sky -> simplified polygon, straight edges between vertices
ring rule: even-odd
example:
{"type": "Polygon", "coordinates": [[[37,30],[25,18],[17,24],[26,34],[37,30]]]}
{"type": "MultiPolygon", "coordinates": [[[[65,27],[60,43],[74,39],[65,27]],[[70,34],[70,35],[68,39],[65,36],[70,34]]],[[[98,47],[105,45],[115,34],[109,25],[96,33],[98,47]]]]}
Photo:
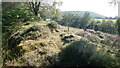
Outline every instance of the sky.
{"type": "Polygon", "coordinates": [[[118,16],[118,8],[112,5],[111,7],[110,4],[108,2],[112,1],[110,0],[62,0],[63,4],[60,9],[62,10],[60,11],[90,11],[98,13],[105,16],[112,17],[118,16]]]}

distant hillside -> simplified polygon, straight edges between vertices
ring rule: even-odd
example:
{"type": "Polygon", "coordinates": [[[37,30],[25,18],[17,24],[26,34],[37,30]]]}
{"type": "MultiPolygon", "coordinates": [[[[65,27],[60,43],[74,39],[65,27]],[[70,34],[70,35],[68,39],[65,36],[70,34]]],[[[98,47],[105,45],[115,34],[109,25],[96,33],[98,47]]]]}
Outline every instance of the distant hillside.
{"type": "MultiPolygon", "coordinates": [[[[86,11],[63,11],[62,14],[63,16],[65,13],[69,13],[80,14],[82,17],[84,15],[86,11]]],[[[106,16],[93,12],[89,11],[86,12],[89,12],[92,17],[93,18],[97,18],[95,17],[99,18],[97,17],[101,18],[99,17],[103,18],[106,18],[106,16]]]]}

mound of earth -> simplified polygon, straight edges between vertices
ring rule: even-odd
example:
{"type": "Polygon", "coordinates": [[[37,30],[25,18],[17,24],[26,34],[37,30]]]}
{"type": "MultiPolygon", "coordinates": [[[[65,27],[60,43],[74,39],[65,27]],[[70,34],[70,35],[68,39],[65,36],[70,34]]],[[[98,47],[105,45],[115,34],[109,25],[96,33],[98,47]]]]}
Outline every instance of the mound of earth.
{"type": "Polygon", "coordinates": [[[100,44],[107,46],[119,48],[120,46],[120,37],[116,35],[113,35],[105,33],[99,31],[95,31],[90,29],[87,29],[85,32],[83,29],[79,29],[70,27],[69,29],[71,30],[67,31],[68,28],[65,26],[61,26],[57,24],[52,24],[55,22],[49,23],[48,22],[42,23],[37,23],[31,22],[33,23],[26,24],[20,28],[17,32],[10,36],[10,38],[8,40],[9,48],[7,53],[6,54],[5,62],[5,66],[49,66],[54,64],[56,60],[57,62],[58,60],[59,53],[61,52],[62,48],[63,49],[67,46],[73,42],[83,39],[81,40],[87,40],[91,42],[91,43],[95,43],[100,44]]]}

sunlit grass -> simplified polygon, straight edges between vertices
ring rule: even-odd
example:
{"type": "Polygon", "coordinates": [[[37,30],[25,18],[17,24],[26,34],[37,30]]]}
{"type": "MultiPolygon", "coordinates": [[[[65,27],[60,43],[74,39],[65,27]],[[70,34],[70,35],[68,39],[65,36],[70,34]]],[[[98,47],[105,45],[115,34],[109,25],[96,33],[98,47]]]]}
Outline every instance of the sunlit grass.
{"type": "Polygon", "coordinates": [[[102,22],[103,20],[107,21],[111,21],[116,22],[118,20],[116,19],[95,19],[93,20],[102,22]]]}

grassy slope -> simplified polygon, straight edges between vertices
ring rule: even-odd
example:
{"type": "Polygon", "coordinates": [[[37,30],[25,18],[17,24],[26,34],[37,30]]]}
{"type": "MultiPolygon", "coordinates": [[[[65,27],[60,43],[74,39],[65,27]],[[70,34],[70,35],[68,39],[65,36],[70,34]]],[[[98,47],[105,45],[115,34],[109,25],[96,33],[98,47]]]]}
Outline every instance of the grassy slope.
{"type": "MultiPolygon", "coordinates": [[[[5,62],[6,65],[9,66],[24,66],[28,65],[35,66],[41,66],[45,65],[52,64],[52,63],[58,54],[64,46],[66,46],[70,43],[68,43],[63,46],[63,42],[64,43],[61,39],[60,35],[63,34],[63,35],[74,34],[75,36],[75,38],[73,38],[73,41],[76,41],[81,39],[81,38],[90,40],[92,42],[99,44],[99,41],[100,43],[102,39],[104,42],[108,42],[108,40],[110,44],[108,44],[112,46],[114,41],[119,39],[120,38],[116,35],[113,35],[105,33],[100,32],[104,35],[104,38],[100,38],[98,33],[93,33],[87,32],[82,29],[78,29],[70,27],[70,31],[68,33],[67,28],[66,26],[61,26],[57,29],[58,31],[59,32],[54,32],[56,31],[48,33],[48,36],[46,37],[39,37],[35,40],[30,40],[32,39],[26,40],[22,40],[20,44],[16,45],[19,46],[21,46],[24,51],[24,54],[23,52],[22,56],[19,57],[10,61],[5,62]],[[47,57],[51,57],[51,59],[49,59],[53,61],[50,61],[51,63],[48,63],[48,61],[44,59],[49,58],[47,57]],[[95,41],[97,40],[98,42],[95,41]],[[79,36],[78,34],[79,32],[79,36]],[[109,37],[111,38],[108,38],[109,37]]],[[[20,31],[29,29],[32,26],[36,24],[37,25],[45,26],[48,24],[44,23],[30,23],[32,24],[22,26],[20,30],[20,31]]],[[[119,42],[120,40],[119,40],[116,45],[119,45],[120,44],[119,42]]],[[[109,43],[104,43],[107,44],[109,43]]],[[[46,28],[48,28],[47,26],[46,28]]]]}

